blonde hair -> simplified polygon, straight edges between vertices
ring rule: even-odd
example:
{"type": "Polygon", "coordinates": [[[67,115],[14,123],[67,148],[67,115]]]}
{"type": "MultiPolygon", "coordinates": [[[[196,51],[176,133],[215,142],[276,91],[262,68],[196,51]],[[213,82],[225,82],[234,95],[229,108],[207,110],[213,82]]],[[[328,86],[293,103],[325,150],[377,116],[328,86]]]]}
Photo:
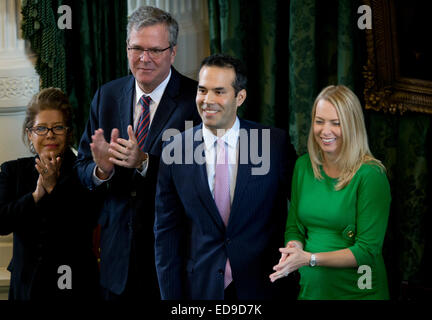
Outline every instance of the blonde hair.
{"type": "Polygon", "coordinates": [[[315,139],[313,130],[317,105],[320,100],[324,100],[332,104],[335,108],[338,115],[341,128],[342,138],[342,143],[340,152],[336,160],[336,164],[341,173],[335,186],[335,190],[339,190],[347,186],[355,174],[362,164],[367,163],[372,163],[384,170],[386,169],[381,162],[374,158],[369,148],[367,134],[361,105],[359,100],[355,94],[348,88],[342,85],[335,86],[331,85],[323,89],[317,97],[313,105],[312,112],[311,127],[309,133],[307,146],[315,178],[320,180],[323,179],[320,168],[323,164],[324,159],[322,150],[315,139]]]}

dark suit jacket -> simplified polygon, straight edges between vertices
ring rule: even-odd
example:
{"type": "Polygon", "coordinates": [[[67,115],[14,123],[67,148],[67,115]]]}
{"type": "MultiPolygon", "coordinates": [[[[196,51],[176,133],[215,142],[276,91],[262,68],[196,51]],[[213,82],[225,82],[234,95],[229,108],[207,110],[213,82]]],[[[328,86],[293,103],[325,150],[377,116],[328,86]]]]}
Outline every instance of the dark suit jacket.
{"type": "MultiPolygon", "coordinates": [[[[271,284],[269,277],[280,256],[278,249],[284,245],[283,240],[284,228],[287,211],[287,143],[284,132],[279,129],[270,129],[270,169],[266,175],[252,175],[251,170],[254,166],[249,155],[246,165],[239,162],[235,189],[228,226],[223,223],[209,188],[206,169],[206,164],[164,164],[161,158],[156,199],[155,246],[156,263],[162,299],[224,299],[224,274],[226,259],[230,259],[233,277],[239,299],[269,299],[274,297],[276,284],[271,284]]],[[[183,133],[169,149],[179,145],[184,154],[195,152],[203,142],[202,135],[193,142],[193,149],[186,147],[185,138],[187,134],[183,133]]],[[[249,137],[249,151],[251,146],[251,129],[257,129],[262,133],[263,125],[240,119],[240,130],[246,129],[249,137]]],[[[258,142],[259,155],[262,155],[261,137],[258,142]]],[[[193,136],[203,125],[199,125],[193,129],[193,136]]],[[[240,138],[240,151],[245,145],[240,138]]]]}
{"type": "MultiPolygon", "coordinates": [[[[101,264],[101,285],[116,294],[121,294],[125,288],[128,277],[132,241],[134,242],[132,248],[137,254],[132,257],[137,264],[138,268],[137,272],[142,276],[148,288],[143,288],[151,297],[155,295],[160,296],[158,287],[154,262],[154,238],[153,234],[154,214],[154,202],[157,174],[162,145],[162,136],[166,128],[174,128],[184,132],[186,120],[193,120],[196,125],[201,120],[196,109],[195,101],[197,82],[185,77],[172,68],[172,74],[153,119],[144,147],[150,158],[146,177],[144,178],[134,169],[129,169],[115,166],[115,175],[106,185],[106,198],[100,215],[101,235],[100,245],[101,264]]],[[[109,141],[112,128],[118,128],[122,138],[128,139],[127,126],[133,123],[133,113],[135,85],[135,80],[133,76],[128,76],[110,82],[99,88],[94,97],[87,126],[80,143],[77,166],[80,178],[83,184],[91,190],[95,189],[92,176],[95,165],[93,161],[90,148],[91,136],[97,128],[104,129],[105,140],[109,141]]]]}
{"type": "Polygon", "coordinates": [[[97,221],[97,200],[80,183],[73,167],[75,158],[72,152],[68,150],[64,156],[59,179],[51,194],[46,194],[36,205],[32,196],[35,189],[39,175],[35,168],[35,157],[20,159],[3,163],[1,167],[0,178],[0,235],[6,235],[13,232],[13,257],[8,269],[11,273],[11,277],[9,299],[16,300],[70,298],[82,299],[87,298],[95,299],[98,295],[98,271],[97,262],[92,249],[92,233],[97,221]],[[62,265],[67,265],[71,267],[72,275],[72,290],[59,290],[57,283],[60,276],[57,269],[62,265]]]}

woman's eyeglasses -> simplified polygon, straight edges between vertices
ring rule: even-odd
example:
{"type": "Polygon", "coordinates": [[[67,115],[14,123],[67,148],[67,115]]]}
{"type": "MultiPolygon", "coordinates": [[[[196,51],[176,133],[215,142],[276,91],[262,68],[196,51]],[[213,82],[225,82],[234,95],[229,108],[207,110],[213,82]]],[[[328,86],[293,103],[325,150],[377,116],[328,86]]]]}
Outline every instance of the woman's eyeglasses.
{"type": "Polygon", "coordinates": [[[67,133],[68,127],[62,126],[55,126],[51,128],[50,128],[43,126],[36,126],[28,129],[31,131],[40,136],[44,136],[47,135],[49,131],[56,135],[63,135],[67,133]]]}

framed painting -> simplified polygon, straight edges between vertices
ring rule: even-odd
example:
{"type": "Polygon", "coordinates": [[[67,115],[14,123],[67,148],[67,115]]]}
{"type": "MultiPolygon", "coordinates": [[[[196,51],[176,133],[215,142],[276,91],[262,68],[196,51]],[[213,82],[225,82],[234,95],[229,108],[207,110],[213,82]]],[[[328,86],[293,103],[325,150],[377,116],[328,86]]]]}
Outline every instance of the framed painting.
{"type": "Polygon", "coordinates": [[[370,6],[372,13],[372,29],[366,30],[367,63],[363,73],[365,82],[364,95],[366,108],[393,114],[398,113],[402,114],[408,111],[427,113],[432,114],[432,42],[429,38],[432,31],[432,1],[412,0],[408,1],[400,0],[364,0],[365,4],[370,6]]]}

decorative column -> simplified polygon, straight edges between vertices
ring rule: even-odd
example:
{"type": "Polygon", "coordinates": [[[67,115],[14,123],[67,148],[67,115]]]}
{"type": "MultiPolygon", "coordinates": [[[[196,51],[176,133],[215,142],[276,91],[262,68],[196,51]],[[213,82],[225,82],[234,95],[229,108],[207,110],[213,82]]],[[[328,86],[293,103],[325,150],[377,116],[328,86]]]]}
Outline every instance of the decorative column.
{"type": "Polygon", "coordinates": [[[177,55],[175,59],[174,65],[177,70],[190,78],[196,79],[201,60],[210,54],[208,15],[207,0],[128,0],[128,11],[129,15],[137,8],[143,5],[148,5],[156,7],[171,13],[179,24],[179,32],[177,48],[177,55]]]}
{"type": "Polygon", "coordinates": [[[27,150],[21,141],[21,129],[26,107],[30,99],[39,89],[39,78],[34,69],[32,62],[34,55],[30,54],[24,40],[20,39],[20,20],[21,0],[2,0],[0,3],[0,110],[0,162],[12,159],[29,154],[27,150]]]}
{"type": "MultiPolygon", "coordinates": [[[[31,155],[22,142],[21,135],[22,124],[24,119],[26,106],[31,98],[39,89],[39,77],[36,73],[31,61],[32,57],[29,53],[24,40],[20,39],[20,20],[21,0],[1,0],[0,3],[0,163],[20,157],[31,155]]],[[[5,237],[0,237],[0,299],[3,298],[2,292],[9,282],[9,273],[5,269],[10,260],[12,251],[12,235],[5,237]]]]}

